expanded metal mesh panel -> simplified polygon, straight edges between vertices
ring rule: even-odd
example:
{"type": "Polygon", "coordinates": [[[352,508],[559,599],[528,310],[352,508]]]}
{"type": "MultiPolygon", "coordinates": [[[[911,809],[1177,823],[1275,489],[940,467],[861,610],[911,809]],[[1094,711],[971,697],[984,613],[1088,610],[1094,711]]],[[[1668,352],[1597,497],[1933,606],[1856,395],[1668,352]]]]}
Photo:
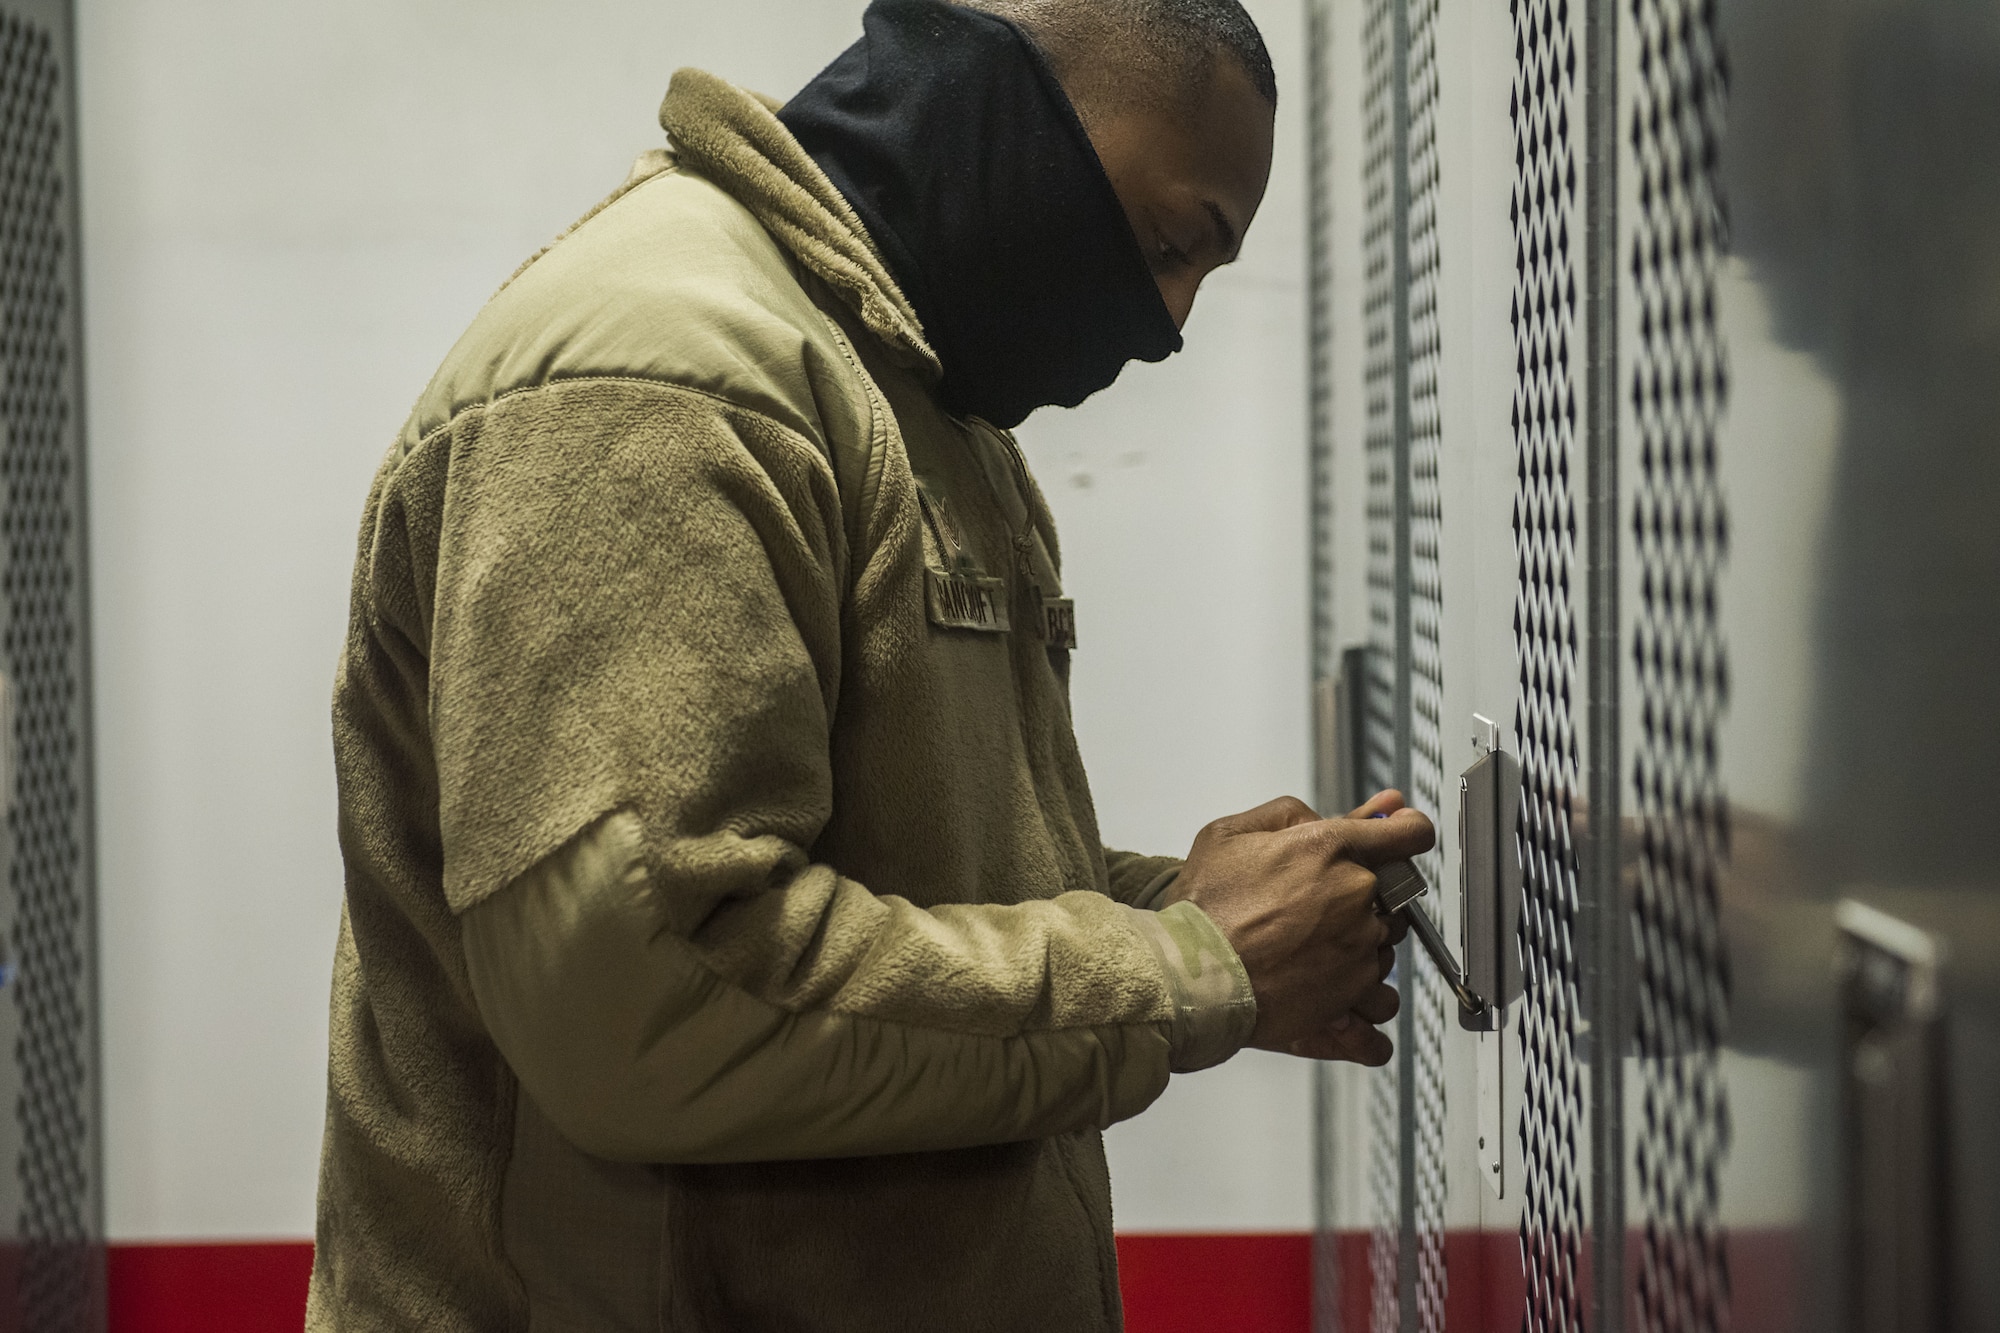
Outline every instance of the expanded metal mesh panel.
{"type": "MultiPolygon", "coordinates": [[[[1332,228],[1331,82],[1328,68],[1332,23],[1328,0],[1309,0],[1306,48],[1309,102],[1308,222],[1309,236],[1309,341],[1310,355],[1309,414],[1312,503],[1311,519],[1312,665],[1316,681],[1333,674],[1338,649],[1331,592],[1333,581],[1333,513],[1334,407],[1332,228]]],[[[1316,793],[1323,802],[1328,793],[1316,793]]]]}
{"type": "Polygon", "coordinates": [[[1306,229],[1308,233],[1308,345],[1310,349],[1310,428],[1312,435],[1312,674],[1316,682],[1331,676],[1341,651],[1334,630],[1334,285],[1334,153],[1332,149],[1332,78],[1328,69],[1332,38],[1331,0],[1308,0],[1306,7],[1306,85],[1308,129],[1306,172],[1306,229]]]}
{"type": "Polygon", "coordinates": [[[23,1327],[39,1330],[84,1329],[97,1320],[97,1258],[90,1248],[96,1229],[87,777],[80,463],[76,443],[73,265],[63,53],[56,33],[30,20],[0,13],[0,417],[6,432],[0,460],[6,498],[0,521],[5,543],[5,663],[16,696],[16,799],[10,818],[19,1022],[20,1234],[24,1245],[19,1314],[23,1327]]]}
{"type": "MultiPolygon", "coordinates": [[[[1411,801],[1435,820],[1441,820],[1444,767],[1442,715],[1443,704],[1442,429],[1439,388],[1442,353],[1439,305],[1441,277],[1437,35],[1440,0],[1407,0],[1406,28],[1408,319],[1409,631],[1409,768],[1411,801]]],[[[1431,966],[1414,968],[1404,984],[1415,1018],[1409,1113],[1414,1119],[1414,1232],[1417,1244],[1415,1328],[1424,1333],[1443,1333],[1446,1284],[1444,1249],[1446,1183],[1444,1040],[1455,1002],[1431,966]]],[[[1431,883],[1443,883],[1443,862],[1435,851],[1420,859],[1431,883]]]]}
{"type": "Polygon", "coordinates": [[[1631,0],[1638,65],[1629,139],[1637,196],[1629,274],[1637,328],[1629,383],[1637,430],[1631,517],[1639,577],[1630,643],[1639,697],[1632,784],[1641,828],[1635,896],[1636,1044],[1642,1069],[1638,1122],[1630,1128],[1643,1236],[1635,1299],[1639,1327],[1650,1333],[1705,1333],[1730,1327],[1728,1272],[1717,1218],[1719,1177],[1729,1135],[1728,1109],[1717,1057],[1727,1018],[1728,978],[1718,918],[1718,875],[1728,847],[1727,809],[1717,774],[1717,732],[1726,699],[1727,662],[1718,622],[1718,582],[1727,551],[1727,520],[1717,472],[1717,427],[1728,397],[1726,355],[1716,318],[1716,282],[1727,239],[1718,168],[1726,104],[1726,73],[1714,0],[1631,0]]]}
{"type": "MultiPolygon", "coordinates": [[[[1312,666],[1315,682],[1332,675],[1338,654],[1333,599],[1334,490],[1333,221],[1332,89],[1329,68],[1332,28],[1329,0],[1308,0],[1306,41],[1309,137],[1308,186],[1311,518],[1312,666]]],[[[1334,1069],[1320,1064],[1314,1068],[1314,1173],[1313,1308],[1315,1333],[1340,1333],[1340,1248],[1334,1203],[1342,1170],[1341,1154],[1349,1148],[1332,1123],[1336,1098],[1334,1069]]],[[[1322,789],[1314,794],[1323,807],[1332,794],[1322,789]]],[[[1318,745],[1329,746],[1333,738],[1320,735],[1318,745]]]]}
{"type": "MultiPolygon", "coordinates": [[[[1399,68],[1397,7],[1404,0],[1369,0],[1363,18],[1364,75],[1363,106],[1363,288],[1367,576],[1371,654],[1364,707],[1363,764],[1370,786],[1389,786],[1397,781],[1398,568],[1402,538],[1398,519],[1399,321],[1399,68]]],[[[1400,1092],[1394,1065],[1368,1074],[1371,1333],[1400,1333],[1398,1258],[1400,1251],[1400,1092]]]]}
{"type": "Polygon", "coordinates": [[[1363,288],[1366,504],[1370,671],[1365,703],[1364,766],[1371,784],[1384,787],[1395,783],[1398,525],[1396,508],[1398,356],[1396,124],[1397,113],[1395,0],[1370,0],[1365,17],[1364,163],[1363,288]]]}
{"type": "Polygon", "coordinates": [[[1444,525],[1440,471],[1442,436],[1439,387],[1442,347],[1439,308],[1441,256],[1437,213],[1440,201],[1436,115],[1439,85],[1436,55],[1437,0],[1409,0],[1409,238],[1408,355],[1410,506],[1411,725],[1413,795],[1434,818],[1440,809],[1444,764],[1442,733],[1443,655],[1443,575],[1441,548],[1444,525]]]}
{"type": "Polygon", "coordinates": [[[1398,1260],[1400,1252],[1400,1091],[1394,1064],[1367,1074],[1369,1093],[1369,1166],[1372,1218],[1369,1251],[1371,1333],[1401,1333],[1398,1260]]]}
{"type": "Polygon", "coordinates": [[[1517,463],[1517,487],[1512,523],[1518,564],[1515,633],[1520,675],[1515,735],[1521,758],[1523,787],[1520,833],[1524,900],[1520,935],[1526,988],[1520,1030],[1526,1100],[1521,1122],[1525,1188],[1521,1233],[1528,1333],[1578,1333],[1584,1322],[1579,1277],[1586,1211],[1578,1151],[1584,1140],[1582,1071],[1575,1050],[1580,978],[1577,947],[1578,859],[1572,831],[1581,764],[1574,706],[1578,676],[1578,521],[1572,478],[1577,474],[1579,286],[1573,239],[1578,220],[1578,17],[1565,0],[1515,0],[1516,71],[1511,106],[1515,151],[1512,221],[1515,244],[1515,280],[1511,316],[1517,362],[1512,421],[1517,463]]]}

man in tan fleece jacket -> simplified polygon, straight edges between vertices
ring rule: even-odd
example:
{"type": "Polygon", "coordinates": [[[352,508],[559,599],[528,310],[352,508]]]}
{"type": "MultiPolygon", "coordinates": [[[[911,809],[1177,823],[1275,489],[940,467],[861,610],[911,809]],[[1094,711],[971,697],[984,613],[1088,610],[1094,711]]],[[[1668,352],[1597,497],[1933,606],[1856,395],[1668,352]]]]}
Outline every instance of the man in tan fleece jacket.
{"type": "Polygon", "coordinates": [[[391,449],[369,493],[333,710],[347,894],[334,971],[329,1092],[309,1326],[324,1330],[1116,1329],[1121,1323],[1101,1128],[1146,1108],[1175,1073],[1216,1065],[1247,1044],[1314,1057],[1386,1061],[1388,927],[1372,910],[1373,867],[1427,848],[1431,828],[1389,793],[1342,821],[1284,799],[1204,829],[1186,861],[1104,850],[1070,725],[1066,674],[1076,631],[1049,512],[1005,429],[1026,410],[1100,388],[1127,358],[1171,352],[1203,275],[1231,258],[1264,193],[1275,86],[1235,0],[1015,0],[968,9],[935,0],[876,0],[864,42],[784,109],[693,70],[676,75],[661,116],[671,146],[644,155],[626,185],[512,279],[453,350],[391,449]]]}

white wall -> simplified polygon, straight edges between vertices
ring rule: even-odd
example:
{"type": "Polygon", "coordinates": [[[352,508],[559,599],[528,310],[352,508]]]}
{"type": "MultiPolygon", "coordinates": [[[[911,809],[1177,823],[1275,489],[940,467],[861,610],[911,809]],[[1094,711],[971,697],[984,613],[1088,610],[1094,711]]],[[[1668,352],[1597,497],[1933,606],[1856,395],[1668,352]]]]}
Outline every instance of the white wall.
{"type": "MultiPolygon", "coordinates": [[[[660,141],[653,114],[672,68],[693,63],[783,96],[858,33],[859,0],[483,0],[358,0],[318,7],[245,0],[79,0],[102,878],[109,1232],[116,1239],[308,1235],[322,1107],[326,988],[340,893],[327,706],[359,510],[371,470],[432,368],[479,305],[523,258],[620,179],[632,155],[660,141]]],[[[1213,283],[1175,363],[1138,370],[1102,399],[1024,431],[1064,529],[1085,644],[1077,659],[1077,715],[1109,839],[1150,849],[1183,850],[1202,821],[1306,784],[1299,26],[1291,4],[1256,3],[1288,89],[1278,180],[1240,268],[1213,283]]],[[[1305,1072],[1289,1061],[1251,1059],[1179,1082],[1154,1112],[1111,1136],[1121,1222],[1127,1229],[1303,1228],[1309,1219],[1305,1072]]]]}
{"type": "MultiPolygon", "coordinates": [[[[1134,365],[1113,388],[1075,411],[1038,413],[1019,432],[1057,517],[1065,554],[1065,584],[1078,601],[1079,649],[1074,660],[1074,714],[1108,844],[1182,855],[1203,823],[1286,793],[1310,799],[1307,397],[1303,4],[1249,2],[1278,65],[1281,108],[1276,168],[1269,194],[1238,263],[1205,283],[1181,354],[1159,365],[1134,365]]],[[[1123,1230],[1302,1230],[1312,1224],[1309,1070],[1297,1060],[1250,1052],[1218,1070],[1178,1079],[1152,1110],[1108,1134],[1118,1224],[1123,1230]]]]}

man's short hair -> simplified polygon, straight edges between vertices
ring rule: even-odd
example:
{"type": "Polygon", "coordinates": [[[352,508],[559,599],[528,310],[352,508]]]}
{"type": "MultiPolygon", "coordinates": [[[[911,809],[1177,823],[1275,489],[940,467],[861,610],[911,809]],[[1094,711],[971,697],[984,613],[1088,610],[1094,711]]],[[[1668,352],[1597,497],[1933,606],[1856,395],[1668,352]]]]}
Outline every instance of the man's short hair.
{"type": "Polygon", "coordinates": [[[961,0],[969,6],[1012,19],[1031,34],[1051,62],[1086,122],[1099,115],[1139,104],[1187,105],[1198,97],[1218,56],[1237,63],[1263,98],[1275,108],[1279,92],[1269,52],[1257,26],[1239,0],[961,0]]]}

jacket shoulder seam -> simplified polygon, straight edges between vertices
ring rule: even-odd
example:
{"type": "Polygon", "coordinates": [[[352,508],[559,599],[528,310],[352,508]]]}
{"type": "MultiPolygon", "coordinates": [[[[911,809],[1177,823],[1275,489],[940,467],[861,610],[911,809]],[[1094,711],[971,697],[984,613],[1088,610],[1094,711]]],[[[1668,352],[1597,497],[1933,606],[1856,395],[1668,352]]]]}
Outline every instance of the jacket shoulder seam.
{"type": "Polygon", "coordinates": [[[424,432],[406,448],[397,463],[396,472],[411,457],[454,428],[468,415],[489,410],[503,402],[559,387],[596,383],[639,385],[708,400],[734,411],[754,417],[788,436],[806,441],[821,458],[828,456],[826,447],[763,410],[718,393],[664,377],[606,372],[591,372],[586,374],[556,375],[537,383],[519,385],[455,408],[448,416],[424,432]]]}

